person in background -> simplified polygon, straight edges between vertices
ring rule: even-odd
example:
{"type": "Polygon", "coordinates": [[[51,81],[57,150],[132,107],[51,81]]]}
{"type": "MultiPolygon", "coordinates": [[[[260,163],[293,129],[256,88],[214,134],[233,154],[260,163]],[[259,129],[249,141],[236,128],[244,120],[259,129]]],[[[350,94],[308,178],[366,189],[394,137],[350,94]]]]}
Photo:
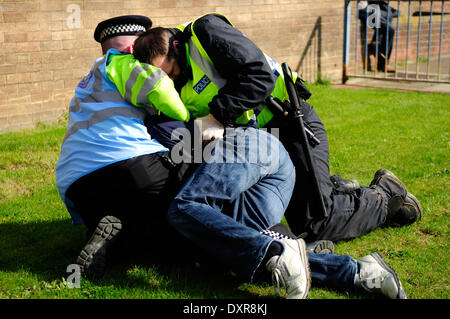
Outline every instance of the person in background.
{"type": "Polygon", "coordinates": [[[389,6],[388,2],[384,1],[358,1],[359,20],[368,27],[368,18],[374,14],[375,20],[375,27],[378,31],[378,36],[375,30],[371,41],[368,45],[368,60],[369,58],[368,70],[372,71],[376,68],[377,70],[382,72],[386,71],[391,73],[396,72],[394,68],[388,65],[392,50],[395,32],[395,28],[391,24],[394,17],[398,17],[399,13],[397,10],[389,6]],[[378,55],[376,54],[378,49],[378,55]]]}

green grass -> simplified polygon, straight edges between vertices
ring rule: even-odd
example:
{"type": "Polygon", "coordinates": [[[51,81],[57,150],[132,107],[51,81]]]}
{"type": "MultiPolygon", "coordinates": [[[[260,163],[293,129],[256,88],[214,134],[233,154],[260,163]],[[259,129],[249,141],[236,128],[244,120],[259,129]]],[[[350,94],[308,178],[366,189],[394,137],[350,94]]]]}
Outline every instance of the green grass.
{"type": "MultiPolygon", "coordinates": [[[[448,235],[450,149],[450,96],[442,94],[430,94],[384,90],[358,90],[336,89],[321,85],[313,85],[311,102],[327,127],[330,146],[330,161],[331,173],[357,179],[361,185],[367,185],[378,168],[390,169],[404,181],[410,191],[418,197],[424,209],[424,219],[409,227],[380,229],[354,240],[336,244],[336,253],[353,255],[356,259],[378,250],[398,272],[409,298],[449,298],[449,270],[448,235]]],[[[67,265],[73,263],[85,240],[85,226],[74,227],[56,191],[54,170],[65,129],[63,124],[41,125],[34,129],[0,135],[0,298],[263,298],[272,298],[274,289],[268,284],[254,285],[242,282],[235,276],[182,264],[148,259],[129,259],[113,266],[102,280],[95,282],[81,280],[81,289],[69,289],[65,282],[67,265]]],[[[310,293],[310,299],[335,298],[372,298],[365,295],[347,293],[313,287],[310,293]]]]}

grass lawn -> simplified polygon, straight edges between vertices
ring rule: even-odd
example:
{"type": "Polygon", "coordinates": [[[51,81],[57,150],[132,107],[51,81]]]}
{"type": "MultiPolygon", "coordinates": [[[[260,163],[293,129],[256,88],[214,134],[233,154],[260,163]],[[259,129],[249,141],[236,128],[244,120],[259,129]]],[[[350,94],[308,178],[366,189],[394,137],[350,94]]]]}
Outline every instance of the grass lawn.
{"type": "MultiPolygon", "coordinates": [[[[336,244],[336,254],[350,254],[357,259],[374,251],[380,252],[397,271],[409,298],[449,298],[449,261],[448,242],[449,238],[450,146],[450,95],[364,89],[360,90],[336,89],[325,86],[310,86],[314,96],[309,100],[321,117],[328,130],[331,173],[357,179],[361,185],[368,185],[377,169],[384,168],[391,170],[404,181],[410,191],[421,201],[424,211],[423,220],[409,227],[380,229],[355,240],[336,244]]],[[[241,282],[234,276],[179,263],[170,263],[148,259],[128,260],[114,265],[102,280],[93,282],[82,279],[80,289],[68,288],[65,281],[69,274],[66,270],[67,265],[74,262],[85,241],[85,226],[74,227],[59,197],[55,184],[55,167],[59,153],[60,144],[65,133],[65,124],[41,125],[34,129],[0,135],[0,298],[256,298],[272,298],[273,290],[270,284],[253,285],[241,282]]],[[[347,293],[313,287],[309,299],[373,298],[366,295],[347,293]]]]}

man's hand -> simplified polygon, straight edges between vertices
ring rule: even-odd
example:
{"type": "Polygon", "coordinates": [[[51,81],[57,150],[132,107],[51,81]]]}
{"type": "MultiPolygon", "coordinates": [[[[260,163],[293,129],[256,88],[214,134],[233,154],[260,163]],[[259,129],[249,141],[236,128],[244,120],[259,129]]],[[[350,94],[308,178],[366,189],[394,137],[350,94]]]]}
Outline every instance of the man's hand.
{"type": "Polygon", "coordinates": [[[213,140],[223,138],[224,130],[224,128],[222,124],[216,120],[212,114],[208,114],[208,115],[204,117],[198,118],[195,120],[195,124],[201,129],[202,135],[202,139],[205,140],[213,140]]]}

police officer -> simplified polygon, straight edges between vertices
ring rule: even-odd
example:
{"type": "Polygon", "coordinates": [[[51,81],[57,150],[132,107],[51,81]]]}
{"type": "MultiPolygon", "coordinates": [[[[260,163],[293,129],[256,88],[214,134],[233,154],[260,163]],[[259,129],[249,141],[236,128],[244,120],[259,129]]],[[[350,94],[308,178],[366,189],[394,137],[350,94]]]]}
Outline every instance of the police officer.
{"type": "MultiPolygon", "coordinates": [[[[168,155],[168,149],[150,136],[144,123],[146,116],[159,112],[182,122],[188,121],[190,116],[173,87],[172,82],[165,73],[154,67],[140,64],[130,55],[111,49],[102,57],[97,60],[88,75],[82,79],[75,90],[75,95],[70,103],[68,128],[61,147],[59,159],[56,168],[56,183],[60,196],[72,217],[74,225],[84,223],[92,235],[82,250],[77,260],[88,277],[94,278],[103,276],[106,253],[110,244],[114,242],[122,231],[122,226],[132,232],[134,225],[140,225],[146,221],[151,221],[152,231],[156,232],[160,229],[166,237],[168,235],[160,228],[167,224],[165,217],[170,198],[174,197],[183,177],[183,165],[174,166],[168,155]],[[121,93],[135,101],[136,106],[126,102],[121,93]]],[[[121,16],[100,23],[95,32],[95,39],[101,43],[104,49],[115,47],[124,52],[129,52],[137,33],[142,32],[151,27],[151,19],[141,16],[121,16]]]]}
{"type": "MultiPolygon", "coordinates": [[[[317,219],[314,214],[316,204],[309,201],[311,197],[311,187],[306,177],[305,156],[302,151],[299,141],[293,133],[299,128],[282,118],[277,117],[263,103],[269,95],[284,101],[288,98],[280,66],[273,60],[262,52],[254,43],[235,28],[225,16],[218,14],[208,14],[193,21],[172,29],[155,28],[144,33],[135,41],[134,54],[138,60],[160,67],[173,79],[183,101],[191,113],[196,117],[209,115],[210,122],[218,126],[256,125],[258,127],[279,128],[280,139],[288,151],[296,168],[297,178],[293,196],[285,215],[291,229],[297,235],[306,234],[307,240],[326,239],[337,241],[358,237],[382,226],[405,225],[413,223],[421,217],[422,211],[418,200],[408,191],[403,183],[391,172],[384,170],[377,171],[370,187],[364,187],[344,193],[336,191],[330,178],[329,169],[329,152],[326,131],[323,124],[311,105],[302,100],[304,119],[321,143],[312,148],[312,155],[320,188],[328,215],[326,219],[317,219]],[[152,51],[148,50],[149,46],[158,47],[152,51]]],[[[300,81],[295,82],[301,89],[300,81]]]]}

